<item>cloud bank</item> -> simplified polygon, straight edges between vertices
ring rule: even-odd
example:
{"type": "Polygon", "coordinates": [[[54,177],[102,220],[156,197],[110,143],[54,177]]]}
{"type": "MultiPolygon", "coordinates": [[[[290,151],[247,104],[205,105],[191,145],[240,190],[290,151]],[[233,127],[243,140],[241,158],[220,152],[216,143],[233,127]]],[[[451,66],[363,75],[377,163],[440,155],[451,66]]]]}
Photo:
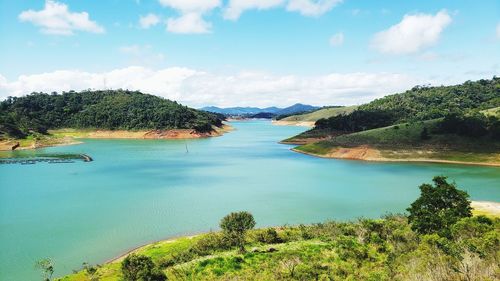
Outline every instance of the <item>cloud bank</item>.
{"type": "Polygon", "coordinates": [[[207,105],[228,106],[286,106],[299,102],[320,105],[347,105],[363,103],[388,94],[408,89],[420,82],[404,74],[390,73],[334,73],[316,76],[277,75],[268,73],[243,71],[236,74],[216,74],[188,68],[174,67],[156,70],[144,67],[133,66],[100,73],[94,73],[75,70],[63,70],[45,73],[29,75],[22,75],[10,82],[0,74],[0,98],[25,95],[35,91],[41,91],[45,92],[93,89],[124,89],[137,90],[175,100],[191,106],[198,107],[207,105]]]}

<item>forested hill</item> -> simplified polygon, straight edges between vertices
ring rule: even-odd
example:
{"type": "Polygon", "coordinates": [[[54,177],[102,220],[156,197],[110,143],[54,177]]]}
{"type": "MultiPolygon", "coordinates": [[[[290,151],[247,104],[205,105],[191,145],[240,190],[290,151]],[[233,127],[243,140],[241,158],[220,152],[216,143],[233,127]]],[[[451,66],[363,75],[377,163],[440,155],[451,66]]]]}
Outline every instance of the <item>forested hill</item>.
{"type": "Polygon", "coordinates": [[[200,132],[207,132],[212,130],[212,126],[222,126],[221,116],[215,114],[190,108],[169,100],[156,96],[142,93],[137,91],[120,90],[88,91],[78,92],[72,91],[59,94],[34,93],[21,97],[10,97],[0,103],[0,135],[21,138],[33,132],[45,134],[48,129],[69,128],[90,128],[114,130],[119,129],[128,130],[151,129],[194,129],[200,132]]]}
{"type": "Polygon", "coordinates": [[[500,106],[500,78],[495,77],[490,80],[481,80],[474,82],[468,81],[460,85],[432,87],[418,86],[403,93],[391,95],[381,98],[360,106],[350,114],[331,117],[327,119],[321,119],[316,122],[316,128],[321,129],[326,129],[344,132],[354,132],[383,127],[406,122],[424,121],[439,118],[450,116],[458,116],[461,118],[464,116],[472,116],[480,111],[500,106]]]}
{"type": "Polygon", "coordinates": [[[484,79],[477,81],[468,81],[462,84],[450,86],[439,86],[433,87],[421,86],[417,86],[403,93],[389,95],[360,106],[358,109],[364,111],[381,111],[386,112],[392,116],[397,122],[420,121],[443,117],[450,113],[454,113],[475,110],[483,110],[500,106],[500,77],[495,77],[490,80],[484,79]]]}

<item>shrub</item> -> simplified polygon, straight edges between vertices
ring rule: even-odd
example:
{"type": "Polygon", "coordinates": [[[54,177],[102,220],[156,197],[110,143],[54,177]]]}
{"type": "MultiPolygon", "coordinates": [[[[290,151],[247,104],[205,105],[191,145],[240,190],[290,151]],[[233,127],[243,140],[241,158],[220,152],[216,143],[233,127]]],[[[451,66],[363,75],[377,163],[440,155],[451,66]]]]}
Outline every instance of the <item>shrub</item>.
{"type": "Polygon", "coordinates": [[[245,233],[249,230],[255,227],[255,221],[252,214],[243,210],[242,212],[235,212],[231,213],[223,218],[220,223],[220,226],[223,230],[224,235],[227,239],[231,241],[237,246],[238,246],[241,252],[245,252],[244,244],[245,240],[245,233]]]}
{"type": "Polygon", "coordinates": [[[150,257],[139,255],[131,254],[124,259],[121,265],[122,274],[125,281],[163,281],[168,280],[164,273],[160,270],[155,265],[150,257]]]}
{"type": "Polygon", "coordinates": [[[269,228],[267,229],[259,230],[254,234],[257,241],[261,243],[267,244],[271,244],[280,243],[284,241],[278,236],[278,235],[277,231],[273,228],[269,228]]]}

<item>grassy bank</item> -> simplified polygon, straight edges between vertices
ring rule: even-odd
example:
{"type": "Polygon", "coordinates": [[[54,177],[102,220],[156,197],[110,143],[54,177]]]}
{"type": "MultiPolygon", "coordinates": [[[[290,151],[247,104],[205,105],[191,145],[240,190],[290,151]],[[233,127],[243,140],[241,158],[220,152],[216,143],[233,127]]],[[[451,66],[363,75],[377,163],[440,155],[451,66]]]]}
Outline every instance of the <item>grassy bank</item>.
{"type": "MultiPolygon", "coordinates": [[[[158,242],[136,249],[133,253],[150,257],[157,264],[170,280],[333,280],[393,280],[439,280],[438,273],[447,280],[463,280],[468,276],[473,276],[472,280],[494,280],[499,277],[500,271],[497,263],[499,246],[500,220],[493,218],[489,220],[474,218],[464,219],[455,226],[455,238],[449,240],[433,235],[418,236],[411,228],[404,216],[390,215],[378,220],[363,219],[353,222],[328,222],[314,225],[286,226],[275,228],[251,230],[246,237],[247,253],[241,253],[232,247],[224,245],[222,233],[209,233],[186,238],[158,242]],[[462,260],[443,247],[445,240],[449,243],[455,243],[467,258],[462,260]],[[463,242],[474,243],[480,253],[467,249],[463,242]],[[468,272],[454,270],[454,266],[462,270],[467,268],[468,272]]],[[[98,267],[96,275],[102,281],[121,280],[122,276],[120,264],[124,258],[120,258],[98,267]]],[[[83,270],[59,279],[67,281],[76,281],[91,280],[87,272],[83,270]]]]}
{"type": "Polygon", "coordinates": [[[323,118],[327,118],[341,114],[346,114],[350,113],[355,110],[358,106],[349,106],[345,107],[332,107],[322,108],[308,113],[292,115],[281,119],[274,122],[273,123],[277,125],[291,125],[308,126],[312,127],[316,121],[323,118]]]}
{"type": "Polygon", "coordinates": [[[489,137],[475,138],[453,134],[434,133],[439,123],[440,119],[436,119],[421,122],[407,123],[353,133],[334,136],[332,135],[327,139],[304,144],[295,148],[295,151],[327,158],[340,158],[378,161],[421,161],[500,165],[500,141],[493,140],[489,137]],[[426,138],[422,140],[422,130],[427,129],[428,134],[426,138]]]}

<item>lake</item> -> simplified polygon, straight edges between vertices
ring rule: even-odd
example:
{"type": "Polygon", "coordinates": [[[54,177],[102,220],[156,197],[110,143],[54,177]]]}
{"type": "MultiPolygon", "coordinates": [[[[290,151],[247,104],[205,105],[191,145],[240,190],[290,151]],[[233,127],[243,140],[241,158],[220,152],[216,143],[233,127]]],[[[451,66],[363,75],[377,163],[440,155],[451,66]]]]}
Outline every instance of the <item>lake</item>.
{"type": "Polygon", "coordinates": [[[217,229],[220,218],[232,211],[247,210],[254,214],[259,227],[275,225],[321,222],[330,219],[348,220],[360,217],[378,217],[389,212],[402,212],[419,194],[418,186],[436,175],[447,175],[470,194],[473,200],[500,201],[500,168],[414,163],[381,163],[317,158],[292,152],[289,146],[276,143],[281,140],[301,132],[304,128],[289,126],[273,126],[269,121],[244,121],[231,123],[235,130],[221,137],[183,141],[175,140],[86,140],[80,145],[54,147],[16,154],[59,152],[66,153],[86,153],[94,158],[94,162],[77,162],[68,164],[0,165],[0,280],[39,280],[39,274],[34,268],[34,261],[48,256],[54,260],[57,277],[81,267],[82,262],[101,263],[136,246],[156,240],[217,229]]]}

